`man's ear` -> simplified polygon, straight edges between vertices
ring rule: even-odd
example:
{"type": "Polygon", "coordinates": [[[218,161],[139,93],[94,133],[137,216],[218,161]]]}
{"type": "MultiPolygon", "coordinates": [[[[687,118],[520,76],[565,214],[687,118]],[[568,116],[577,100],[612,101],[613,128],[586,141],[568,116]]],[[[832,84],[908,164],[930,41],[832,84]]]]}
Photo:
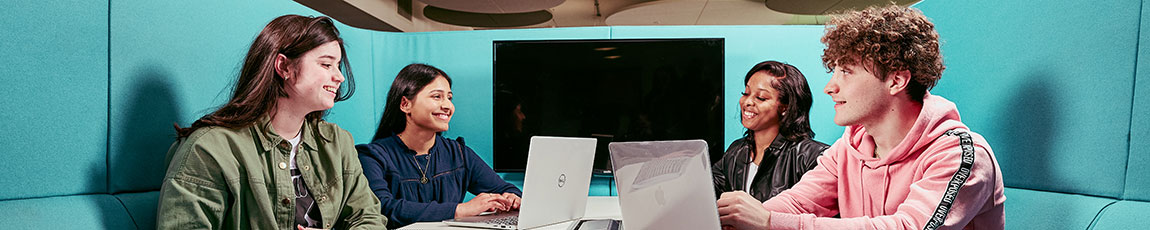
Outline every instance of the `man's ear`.
{"type": "Polygon", "coordinates": [[[410,113],[413,106],[413,102],[406,97],[402,96],[400,98],[399,109],[406,114],[410,113]]]}
{"type": "Polygon", "coordinates": [[[290,60],[285,55],[281,54],[277,54],[274,63],[274,68],[277,74],[277,75],[281,76],[286,81],[290,76],[290,60]]]}
{"type": "Polygon", "coordinates": [[[887,77],[888,92],[890,95],[894,95],[898,93],[906,90],[912,77],[909,70],[901,70],[899,71],[894,71],[889,73],[887,77]]]}

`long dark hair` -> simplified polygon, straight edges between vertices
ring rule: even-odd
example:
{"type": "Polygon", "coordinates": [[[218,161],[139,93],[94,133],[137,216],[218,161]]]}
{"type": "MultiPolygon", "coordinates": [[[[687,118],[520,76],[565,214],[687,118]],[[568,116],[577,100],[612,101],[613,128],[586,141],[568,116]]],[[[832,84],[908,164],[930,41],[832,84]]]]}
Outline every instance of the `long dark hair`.
{"type": "Polygon", "coordinates": [[[451,87],[452,82],[451,78],[443,71],[430,65],[416,63],[404,67],[398,74],[392,84],[387,96],[385,109],[376,132],[373,138],[375,140],[386,138],[392,135],[397,134],[405,130],[406,126],[406,114],[400,108],[401,97],[410,100],[414,100],[416,95],[439,76],[445,78],[451,87]]]}
{"type": "MultiPolygon", "coordinates": [[[[800,141],[803,139],[813,138],[815,135],[811,128],[809,121],[809,111],[812,105],[812,95],[805,77],[797,68],[791,65],[775,61],[765,61],[755,65],[746,75],[744,79],[744,85],[748,84],[751,76],[758,72],[763,71],[774,77],[775,81],[772,81],[772,87],[779,92],[779,101],[785,105],[785,113],[780,120],[780,124],[779,135],[790,141],[800,141]]],[[[754,132],[749,129],[745,131],[745,136],[751,136],[754,132]]]]}
{"type": "MultiPolygon", "coordinates": [[[[276,98],[289,97],[284,89],[285,83],[283,78],[276,73],[274,65],[277,55],[281,54],[294,61],[303,54],[319,46],[336,40],[340,46],[342,59],[340,63],[341,72],[345,74],[345,81],[337,91],[335,101],[342,101],[350,98],[354,91],[355,85],[343,42],[337,29],[330,18],[322,16],[318,17],[309,17],[297,15],[285,15],[276,18],[267,24],[253,42],[245,58],[235,86],[235,90],[230,100],[217,110],[195,121],[190,127],[182,128],[177,124],[175,128],[179,138],[186,137],[201,127],[218,126],[236,128],[251,125],[261,117],[276,109],[276,98]]],[[[307,122],[318,122],[324,115],[327,110],[311,112],[304,117],[307,122]]]]}

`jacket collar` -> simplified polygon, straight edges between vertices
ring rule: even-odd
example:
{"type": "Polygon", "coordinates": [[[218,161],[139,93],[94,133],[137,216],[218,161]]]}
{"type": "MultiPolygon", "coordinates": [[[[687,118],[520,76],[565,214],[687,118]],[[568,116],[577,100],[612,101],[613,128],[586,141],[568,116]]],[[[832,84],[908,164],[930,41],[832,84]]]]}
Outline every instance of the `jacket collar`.
{"type": "MultiPolygon", "coordinates": [[[[271,116],[265,115],[255,122],[251,129],[255,135],[255,138],[259,145],[266,151],[274,148],[281,143],[287,143],[284,138],[276,133],[270,123],[271,116]]],[[[331,134],[322,132],[316,128],[316,122],[311,122],[305,121],[301,129],[301,149],[312,150],[318,149],[317,138],[326,141],[330,141],[331,134]]]]}
{"type": "MultiPolygon", "coordinates": [[[[772,142],[770,146],[769,145],[765,153],[765,154],[776,155],[780,154],[782,149],[790,145],[790,141],[785,138],[781,135],[778,135],[772,142]]],[[[753,136],[747,136],[743,138],[744,140],[744,146],[747,150],[745,152],[745,156],[738,158],[740,164],[747,164],[753,162],[753,155],[756,147],[750,144],[753,142],[753,136]]]]}

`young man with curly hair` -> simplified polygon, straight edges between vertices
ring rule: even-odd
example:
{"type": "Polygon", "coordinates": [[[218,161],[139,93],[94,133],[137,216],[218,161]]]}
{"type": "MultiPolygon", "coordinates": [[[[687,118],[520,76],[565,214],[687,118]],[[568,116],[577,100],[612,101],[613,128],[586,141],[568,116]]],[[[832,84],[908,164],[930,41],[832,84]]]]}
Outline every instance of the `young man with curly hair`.
{"type": "Polygon", "coordinates": [[[1003,183],[998,164],[988,142],[961,122],[955,104],[928,92],[940,78],[943,69],[938,36],[933,24],[919,10],[892,5],[839,15],[827,23],[827,31],[822,40],[827,46],[822,57],[824,65],[834,73],[824,90],[835,102],[835,123],[847,127],[842,137],[817,159],[817,166],[806,173],[793,188],[761,203],[742,191],[723,193],[718,203],[721,222],[726,229],[1001,229],[1005,223],[1003,183]]]}

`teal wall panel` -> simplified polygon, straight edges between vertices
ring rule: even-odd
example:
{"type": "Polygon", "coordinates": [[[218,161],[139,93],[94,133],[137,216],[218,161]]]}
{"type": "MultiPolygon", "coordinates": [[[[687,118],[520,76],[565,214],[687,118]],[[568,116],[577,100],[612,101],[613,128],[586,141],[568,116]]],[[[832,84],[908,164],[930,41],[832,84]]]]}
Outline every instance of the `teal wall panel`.
{"type": "Polygon", "coordinates": [[[370,86],[372,91],[373,105],[373,111],[371,114],[371,122],[359,124],[363,126],[369,127],[370,131],[363,139],[356,137],[356,143],[361,144],[370,142],[373,137],[381,119],[385,106],[387,94],[393,81],[400,69],[407,65],[412,63],[415,57],[421,53],[417,52],[420,46],[415,41],[416,36],[404,33],[380,32],[372,33],[373,45],[372,49],[373,71],[372,75],[373,81],[370,86]]]}
{"type": "Polygon", "coordinates": [[[0,105],[7,110],[0,115],[0,134],[5,150],[0,152],[4,159],[0,164],[0,175],[4,175],[0,200],[105,192],[107,187],[107,104],[108,42],[108,1],[4,1],[0,6],[0,46],[3,50],[0,56],[0,69],[5,83],[0,95],[6,99],[0,101],[0,105]]]}
{"type": "MultiPolygon", "coordinates": [[[[219,107],[231,97],[232,88],[250,44],[267,23],[276,17],[287,14],[316,16],[320,14],[297,3],[280,1],[220,1],[198,2],[115,1],[111,5],[111,82],[110,179],[112,192],[156,190],[167,167],[163,162],[166,152],[175,139],[173,122],[186,127],[195,120],[219,107]]],[[[371,56],[372,38],[370,32],[340,25],[342,36],[346,39],[348,56],[361,91],[352,100],[338,103],[327,119],[351,131],[357,139],[370,135],[358,123],[369,121],[365,118],[371,110],[371,56]]]]}
{"type": "Polygon", "coordinates": [[[1140,1],[1067,1],[1049,2],[980,0],[976,1],[925,1],[917,5],[934,21],[943,40],[942,50],[947,68],[934,92],[957,103],[966,124],[986,137],[997,155],[1007,186],[1059,192],[1115,197],[1122,195],[1125,180],[1133,79],[1135,66],[1140,10],[1140,1]]]}
{"type": "MultiPolygon", "coordinates": [[[[350,62],[351,70],[354,75],[356,89],[354,95],[348,100],[336,103],[327,116],[325,120],[336,124],[351,133],[356,143],[362,143],[369,142],[376,128],[373,124],[377,122],[374,113],[375,102],[374,95],[379,92],[374,89],[375,78],[373,74],[375,66],[379,64],[373,59],[374,33],[379,33],[352,27],[337,23],[338,28],[341,33],[341,38],[344,39],[347,58],[350,62]]],[[[345,85],[351,82],[344,82],[345,85]]]]}
{"type": "Polygon", "coordinates": [[[613,28],[612,39],[665,38],[724,38],[725,49],[724,88],[724,142],[718,145],[725,149],[733,141],[742,137],[746,129],[741,124],[738,100],[745,88],[743,81],[747,71],[757,63],[768,60],[775,60],[796,66],[807,79],[813,98],[813,102],[810,114],[811,125],[816,134],[815,139],[830,145],[841,136],[844,128],[833,123],[833,102],[827,94],[823,93],[823,89],[830,78],[830,74],[822,65],[821,59],[822,51],[825,47],[819,40],[824,32],[824,26],[622,26],[613,28]]]}
{"type": "MultiPolygon", "coordinates": [[[[1139,30],[1139,42],[1136,74],[1134,80],[1134,93],[1129,143],[1130,153],[1126,176],[1126,182],[1124,198],[1146,201],[1150,201],[1150,20],[1141,20],[1141,27],[1148,30],[1139,30]]],[[[1142,15],[1150,15],[1150,5],[1143,4],[1141,9],[1142,15]]]]}

